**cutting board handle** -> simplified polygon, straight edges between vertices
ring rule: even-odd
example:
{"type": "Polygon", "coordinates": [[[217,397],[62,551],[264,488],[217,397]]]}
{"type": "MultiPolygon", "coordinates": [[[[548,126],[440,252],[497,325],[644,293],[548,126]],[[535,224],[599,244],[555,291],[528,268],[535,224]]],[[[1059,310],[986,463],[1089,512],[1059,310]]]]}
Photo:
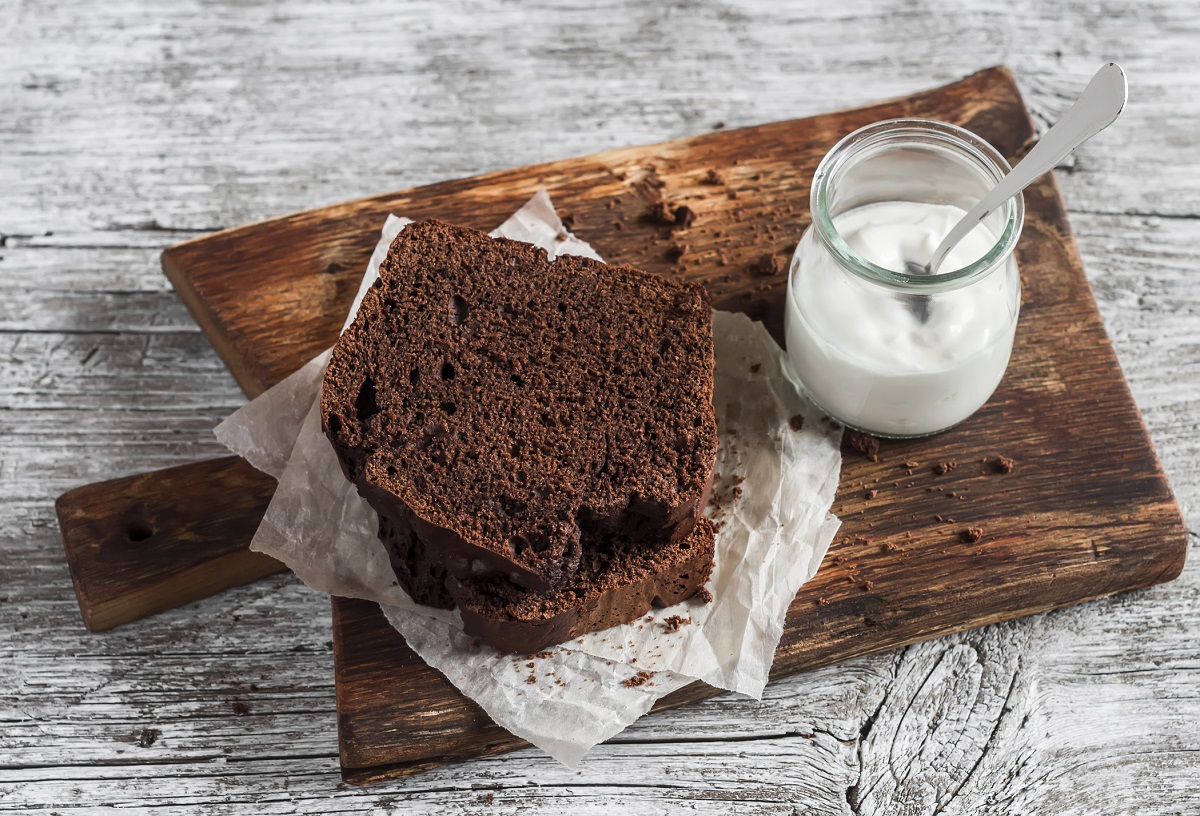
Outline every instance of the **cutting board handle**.
{"type": "Polygon", "coordinates": [[[62,494],[55,503],[60,529],[83,620],[89,631],[100,631],[201,599],[227,588],[242,585],[285,569],[281,563],[248,547],[274,493],[276,481],[234,455],[84,486],[62,494]]]}

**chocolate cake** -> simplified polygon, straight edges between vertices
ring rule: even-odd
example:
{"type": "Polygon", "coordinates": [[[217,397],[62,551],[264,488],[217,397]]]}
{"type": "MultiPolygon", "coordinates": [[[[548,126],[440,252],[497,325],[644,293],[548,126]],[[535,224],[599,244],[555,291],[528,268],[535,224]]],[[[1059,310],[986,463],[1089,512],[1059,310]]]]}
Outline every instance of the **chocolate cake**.
{"type": "MultiPolygon", "coordinates": [[[[384,536],[421,542],[420,553],[409,544],[396,572],[419,602],[445,606],[454,601],[481,620],[507,605],[478,598],[542,597],[544,618],[559,620],[551,599],[599,597],[577,581],[597,580],[596,560],[606,548],[646,549],[643,575],[659,562],[665,575],[683,562],[674,554],[685,541],[692,552],[705,549],[692,535],[711,484],[717,440],[712,406],[713,364],[710,303],[702,287],[666,280],[630,267],[565,256],[550,261],[540,248],[429,220],[405,227],[393,244],[354,321],[335,346],[321,394],[321,420],[346,475],[381,516],[384,536]]],[[[569,615],[581,621],[608,617],[578,610],[569,615]]],[[[554,625],[554,632],[576,631],[578,625],[554,625]]]]}
{"type": "Polygon", "coordinates": [[[532,653],[590,632],[635,620],[653,607],[671,606],[696,594],[709,579],[713,565],[714,531],[711,522],[703,516],[684,539],[653,546],[619,535],[584,550],[579,568],[565,587],[547,595],[521,588],[504,578],[455,578],[427,569],[431,563],[422,541],[402,524],[381,523],[380,536],[387,547],[401,584],[417,602],[442,608],[459,607],[466,632],[505,652],[532,653]]]}

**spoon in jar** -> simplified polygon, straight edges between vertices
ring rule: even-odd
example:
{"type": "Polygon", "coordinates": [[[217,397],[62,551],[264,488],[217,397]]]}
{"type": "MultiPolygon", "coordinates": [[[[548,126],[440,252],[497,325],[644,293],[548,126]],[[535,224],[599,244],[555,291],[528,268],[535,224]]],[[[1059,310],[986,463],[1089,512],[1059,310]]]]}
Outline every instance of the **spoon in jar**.
{"type": "MultiPolygon", "coordinates": [[[[958,222],[942,240],[927,263],[907,262],[905,271],[911,275],[932,275],[951,250],[993,211],[1053,168],[1082,144],[1114,122],[1123,109],[1127,98],[1126,74],[1118,64],[1109,62],[1098,70],[1074,105],[1036,144],[1018,165],[1014,168],[958,222]]],[[[928,321],[930,301],[929,295],[914,295],[909,305],[922,322],[928,321]]]]}

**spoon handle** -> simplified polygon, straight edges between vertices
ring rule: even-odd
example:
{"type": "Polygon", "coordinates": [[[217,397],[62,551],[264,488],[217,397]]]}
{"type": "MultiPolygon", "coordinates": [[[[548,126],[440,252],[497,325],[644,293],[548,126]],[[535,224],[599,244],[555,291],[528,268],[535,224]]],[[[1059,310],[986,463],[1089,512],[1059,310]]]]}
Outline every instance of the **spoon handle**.
{"type": "Polygon", "coordinates": [[[1017,166],[1008,174],[963,217],[939,244],[928,265],[929,273],[935,272],[951,249],[991,212],[1055,166],[1079,146],[1112,123],[1122,111],[1127,98],[1127,86],[1124,71],[1115,63],[1107,63],[1097,71],[1080,97],[1065,115],[1044,135],[1017,166]]]}

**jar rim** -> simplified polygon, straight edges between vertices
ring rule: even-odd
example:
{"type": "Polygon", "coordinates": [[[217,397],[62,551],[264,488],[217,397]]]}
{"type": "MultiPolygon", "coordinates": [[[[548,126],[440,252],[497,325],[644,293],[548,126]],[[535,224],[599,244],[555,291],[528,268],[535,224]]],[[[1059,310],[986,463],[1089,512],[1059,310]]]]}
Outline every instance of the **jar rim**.
{"type": "Polygon", "coordinates": [[[990,143],[966,129],[941,121],[916,118],[899,118],[879,121],[856,130],[842,139],[825,155],[815,171],[810,194],[810,207],[814,226],[830,253],[842,266],[862,278],[894,288],[909,290],[950,290],[966,285],[995,267],[1014,250],[1022,230],[1025,210],[1023,194],[1019,193],[1005,203],[1005,225],[993,246],[976,261],[962,268],[926,275],[895,271],[875,264],[853,250],[838,232],[828,211],[829,182],[849,159],[868,148],[880,145],[932,144],[945,147],[972,161],[992,177],[993,184],[998,183],[1011,169],[1009,163],[990,143]]]}

